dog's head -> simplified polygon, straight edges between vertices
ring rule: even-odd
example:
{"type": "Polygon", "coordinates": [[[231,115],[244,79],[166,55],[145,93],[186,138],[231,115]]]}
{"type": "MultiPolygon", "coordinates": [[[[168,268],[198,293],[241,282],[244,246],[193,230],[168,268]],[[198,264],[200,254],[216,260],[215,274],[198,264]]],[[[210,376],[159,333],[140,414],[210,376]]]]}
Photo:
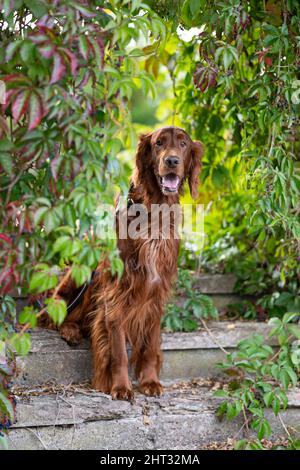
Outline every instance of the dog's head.
{"type": "Polygon", "coordinates": [[[136,167],[135,180],[137,183],[144,184],[151,178],[159,187],[160,191],[166,196],[178,194],[185,180],[188,179],[191,195],[196,200],[198,193],[198,179],[201,168],[201,159],[203,151],[202,144],[197,141],[193,142],[187,133],[183,130],[177,127],[165,127],[151,133],[141,135],[139,141],[136,157],[136,167]]]}

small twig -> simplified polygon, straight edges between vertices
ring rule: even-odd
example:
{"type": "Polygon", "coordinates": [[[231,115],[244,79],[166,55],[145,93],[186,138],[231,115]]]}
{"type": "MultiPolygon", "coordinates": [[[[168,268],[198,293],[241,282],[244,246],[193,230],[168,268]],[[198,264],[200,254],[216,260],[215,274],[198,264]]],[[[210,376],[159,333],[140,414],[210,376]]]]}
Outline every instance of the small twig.
{"type": "Polygon", "coordinates": [[[28,427],[26,429],[33,433],[35,435],[42,445],[44,449],[44,450],[48,450],[47,446],[46,445],[41,437],[38,432],[36,432],[32,429],[28,427]]]}
{"type": "Polygon", "coordinates": [[[281,424],[284,430],[289,437],[290,439],[291,437],[291,435],[283,421],[280,413],[278,413],[278,417],[281,424]]]}
{"type": "Polygon", "coordinates": [[[75,405],[71,403],[62,396],[61,395],[57,395],[59,396],[57,397],[66,403],[70,406],[71,406],[72,410],[73,422],[73,429],[71,441],[71,450],[73,447],[73,443],[76,430],[76,422],[75,409],[75,405]]]}
{"type": "Polygon", "coordinates": [[[208,327],[205,321],[201,318],[200,317],[200,321],[201,321],[204,328],[215,343],[226,355],[228,355],[230,354],[220,343],[215,336],[208,327]]]}
{"type": "MultiPolygon", "coordinates": [[[[30,323],[26,323],[22,328],[18,334],[20,336],[22,336],[25,332],[27,329],[31,327],[31,324],[30,323]]],[[[36,314],[37,319],[38,318],[44,313],[45,313],[46,309],[46,307],[43,308],[43,309],[36,314]]]]}
{"type": "Polygon", "coordinates": [[[244,406],[242,407],[244,419],[245,421],[244,423],[246,427],[247,432],[249,435],[249,425],[248,427],[249,418],[246,417],[245,407],[244,406]]]}
{"type": "MultiPolygon", "coordinates": [[[[278,357],[282,350],[280,347],[279,349],[271,358],[266,361],[267,363],[272,362],[278,357]]],[[[287,339],[287,341],[290,341],[293,337],[293,335],[290,335],[287,339]]]]}
{"type": "Polygon", "coordinates": [[[234,441],[235,441],[243,429],[246,427],[248,436],[249,434],[249,428],[248,424],[250,420],[250,418],[246,418],[245,416],[245,420],[243,424],[236,434],[234,435],[233,440],[234,441]]]}

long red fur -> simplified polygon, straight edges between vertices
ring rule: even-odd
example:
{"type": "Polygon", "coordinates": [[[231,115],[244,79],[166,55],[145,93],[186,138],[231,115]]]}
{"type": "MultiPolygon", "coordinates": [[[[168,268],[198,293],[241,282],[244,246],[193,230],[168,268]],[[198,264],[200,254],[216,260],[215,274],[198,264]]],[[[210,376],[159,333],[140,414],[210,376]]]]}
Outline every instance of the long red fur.
{"type": "MultiPolygon", "coordinates": [[[[159,381],[159,374],[162,362],[160,325],[164,306],[169,297],[173,281],[176,277],[179,240],[174,238],[174,233],[171,229],[170,239],[130,238],[118,240],[119,251],[124,264],[124,271],[121,279],[111,274],[108,259],[102,260],[97,267],[93,282],[86,291],[82,303],[66,319],[60,329],[61,336],[71,343],[79,342],[83,334],[90,334],[93,357],[93,387],[102,392],[111,393],[113,398],[124,399],[131,399],[133,395],[132,388],[128,375],[128,361],[126,347],[127,342],[131,347],[131,361],[142,392],[149,395],[161,395],[162,387],[159,381]]],[[[179,194],[166,196],[159,188],[154,171],[151,153],[151,141],[153,134],[147,134],[140,137],[136,158],[136,164],[132,179],[130,197],[134,202],[143,203],[149,211],[151,204],[166,204],[171,205],[179,202],[179,194]]],[[[188,180],[192,197],[197,198],[198,177],[201,166],[202,145],[198,142],[192,142],[189,138],[190,148],[184,164],[184,179],[188,180]]],[[[173,133],[175,128],[167,128],[159,131],[173,133]]],[[[67,297],[74,289],[74,284],[70,283],[67,297]]]]}

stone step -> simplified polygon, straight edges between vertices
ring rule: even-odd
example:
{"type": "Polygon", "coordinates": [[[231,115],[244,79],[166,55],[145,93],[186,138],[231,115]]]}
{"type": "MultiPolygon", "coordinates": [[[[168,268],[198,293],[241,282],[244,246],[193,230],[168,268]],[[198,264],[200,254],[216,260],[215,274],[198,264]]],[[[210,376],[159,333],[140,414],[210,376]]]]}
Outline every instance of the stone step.
{"type": "MultiPolygon", "coordinates": [[[[234,287],[237,280],[236,276],[232,274],[203,274],[191,272],[191,278],[193,282],[194,289],[201,293],[209,296],[212,300],[216,308],[220,310],[225,308],[229,305],[241,302],[245,298],[235,293],[234,287]]],[[[12,291],[11,295],[15,298],[17,306],[17,311],[19,312],[28,304],[27,293],[20,288],[16,288],[12,291]]],[[[182,302],[182,297],[175,296],[173,300],[177,304],[182,302]]]]}
{"type": "MultiPolygon", "coordinates": [[[[219,399],[214,398],[210,387],[194,381],[193,383],[179,384],[167,387],[163,396],[159,398],[151,398],[137,394],[133,403],[111,400],[110,396],[81,387],[71,389],[66,387],[51,393],[35,390],[16,391],[18,419],[8,434],[9,449],[94,449],[101,450],[121,449],[196,450],[212,444],[238,440],[247,436],[242,417],[230,422],[224,420],[221,424],[216,416],[215,412],[219,399]]],[[[300,396],[298,391],[292,393],[287,410],[281,413],[281,421],[269,410],[265,411],[273,430],[272,438],[277,438],[285,435],[282,422],[291,433],[300,423],[300,396]]]]}
{"type": "MultiPolygon", "coordinates": [[[[265,323],[249,322],[227,322],[208,322],[210,334],[204,329],[190,333],[163,333],[162,338],[162,346],[164,358],[161,376],[162,380],[190,379],[194,377],[208,377],[217,376],[219,372],[216,364],[224,360],[225,354],[220,350],[219,345],[230,351],[236,348],[239,341],[255,333],[267,336],[269,328],[265,323]]],[[[78,346],[72,347],[62,340],[56,331],[41,329],[34,329],[31,334],[32,343],[30,353],[24,358],[18,358],[19,375],[15,381],[16,384],[29,386],[41,384],[53,379],[62,384],[80,383],[91,378],[92,371],[91,362],[91,353],[89,349],[89,341],[85,340],[78,346]]]]}

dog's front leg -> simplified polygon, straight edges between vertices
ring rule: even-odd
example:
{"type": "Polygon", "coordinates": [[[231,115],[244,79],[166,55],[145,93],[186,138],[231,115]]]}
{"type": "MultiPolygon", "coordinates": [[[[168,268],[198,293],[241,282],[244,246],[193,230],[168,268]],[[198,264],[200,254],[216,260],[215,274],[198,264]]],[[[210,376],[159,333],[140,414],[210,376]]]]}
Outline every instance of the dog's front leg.
{"type": "Polygon", "coordinates": [[[126,341],[124,329],[120,326],[114,324],[109,328],[111,352],[111,370],[112,382],[111,395],[113,399],[120,399],[131,400],[133,397],[133,392],[128,373],[128,358],[126,348],[126,341]]]}
{"type": "Polygon", "coordinates": [[[160,396],[163,392],[163,388],[159,380],[159,376],[162,360],[162,355],[160,346],[161,344],[161,334],[160,319],[158,318],[153,328],[151,328],[145,338],[145,343],[141,351],[134,351],[133,357],[135,362],[135,369],[136,375],[139,381],[139,390],[146,395],[151,396],[160,396]]]}

